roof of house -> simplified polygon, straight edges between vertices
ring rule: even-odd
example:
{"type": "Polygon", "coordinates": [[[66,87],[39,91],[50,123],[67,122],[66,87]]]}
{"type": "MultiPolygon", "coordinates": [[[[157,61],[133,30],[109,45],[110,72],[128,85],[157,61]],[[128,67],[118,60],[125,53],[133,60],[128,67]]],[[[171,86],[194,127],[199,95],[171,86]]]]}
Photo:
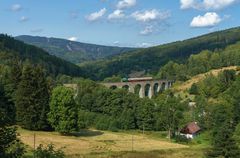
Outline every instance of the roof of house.
{"type": "Polygon", "coordinates": [[[192,122],[188,124],[183,128],[181,129],[180,133],[187,134],[193,134],[199,132],[201,129],[197,124],[196,122],[192,122]]]}

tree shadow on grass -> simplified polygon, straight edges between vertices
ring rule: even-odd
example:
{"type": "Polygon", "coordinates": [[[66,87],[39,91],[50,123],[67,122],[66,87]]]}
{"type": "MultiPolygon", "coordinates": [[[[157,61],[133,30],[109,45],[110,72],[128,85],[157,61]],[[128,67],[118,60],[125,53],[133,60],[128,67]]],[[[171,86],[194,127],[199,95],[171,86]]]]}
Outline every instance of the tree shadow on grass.
{"type": "Polygon", "coordinates": [[[90,130],[88,129],[83,129],[78,132],[71,133],[72,136],[81,137],[92,137],[102,135],[105,133],[101,131],[90,130]]]}

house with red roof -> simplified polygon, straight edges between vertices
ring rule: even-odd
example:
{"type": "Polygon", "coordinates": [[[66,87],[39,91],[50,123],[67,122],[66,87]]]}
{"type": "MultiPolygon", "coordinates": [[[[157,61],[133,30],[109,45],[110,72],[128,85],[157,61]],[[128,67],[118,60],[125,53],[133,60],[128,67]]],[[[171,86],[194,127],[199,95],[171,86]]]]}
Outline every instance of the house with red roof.
{"type": "Polygon", "coordinates": [[[189,139],[193,139],[196,135],[198,135],[201,130],[202,129],[198,126],[196,122],[192,122],[188,124],[180,130],[180,135],[184,136],[189,139]]]}

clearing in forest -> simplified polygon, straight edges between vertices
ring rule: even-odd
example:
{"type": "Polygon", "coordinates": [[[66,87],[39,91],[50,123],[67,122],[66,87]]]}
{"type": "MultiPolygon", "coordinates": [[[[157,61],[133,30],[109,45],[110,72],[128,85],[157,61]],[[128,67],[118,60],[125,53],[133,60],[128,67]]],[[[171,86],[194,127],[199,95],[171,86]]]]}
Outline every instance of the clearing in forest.
{"type": "Polygon", "coordinates": [[[133,135],[130,133],[114,132],[104,131],[88,130],[84,130],[76,136],[62,136],[56,132],[36,132],[19,129],[20,137],[24,144],[28,145],[29,149],[33,149],[34,141],[34,132],[36,136],[35,142],[37,147],[40,144],[46,145],[51,143],[55,145],[57,149],[64,147],[63,149],[67,155],[85,155],[93,153],[119,152],[132,151],[132,149],[135,151],[143,152],[159,150],[174,149],[183,149],[188,148],[188,146],[170,142],[165,139],[156,138],[150,137],[146,135],[134,133],[133,135]]]}

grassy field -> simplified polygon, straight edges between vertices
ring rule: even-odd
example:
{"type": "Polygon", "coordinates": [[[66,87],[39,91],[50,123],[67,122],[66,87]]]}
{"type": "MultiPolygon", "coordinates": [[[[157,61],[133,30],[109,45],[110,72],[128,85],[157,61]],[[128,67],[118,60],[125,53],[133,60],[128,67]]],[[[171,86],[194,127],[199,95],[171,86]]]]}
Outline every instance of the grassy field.
{"type": "Polygon", "coordinates": [[[205,79],[206,77],[207,76],[211,74],[215,76],[217,76],[219,73],[224,71],[225,70],[237,70],[239,73],[239,71],[237,66],[228,66],[230,67],[225,67],[218,69],[214,69],[206,73],[200,74],[195,76],[188,80],[184,82],[176,82],[172,88],[176,92],[176,96],[180,96],[183,100],[187,100],[189,99],[194,100],[195,95],[190,95],[188,92],[189,89],[191,88],[192,84],[197,83],[205,79]]]}
{"type": "MultiPolygon", "coordinates": [[[[85,130],[80,133],[76,136],[62,136],[55,132],[36,132],[19,129],[20,137],[24,144],[28,145],[28,151],[31,151],[33,149],[34,135],[35,132],[36,136],[36,147],[40,144],[46,145],[52,143],[58,148],[63,148],[66,154],[69,158],[86,157],[117,157],[130,158],[137,157],[135,158],[155,157],[160,158],[164,157],[169,158],[185,158],[198,157],[202,157],[202,150],[198,148],[192,149],[195,148],[191,146],[178,144],[173,142],[169,142],[167,139],[162,137],[160,133],[152,133],[142,134],[135,131],[126,133],[124,132],[111,132],[107,131],[85,130]]],[[[31,152],[28,153],[31,154],[31,152]]]]}
{"type": "Polygon", "coordinates": [[[216,76],[221,72],[225,70],[237,70],[237,66],[231,66],[227,67],[224,67],[220,69],[214,69],[206,73],[200,74],[193,77],[189,80],[183,83],[177,84],[173,87],[176,91],[183,91],[187,90],[191,87],[193,83],[197,83],[202,80],[208,75],[212,74],[212,75],[216,76]]]}

